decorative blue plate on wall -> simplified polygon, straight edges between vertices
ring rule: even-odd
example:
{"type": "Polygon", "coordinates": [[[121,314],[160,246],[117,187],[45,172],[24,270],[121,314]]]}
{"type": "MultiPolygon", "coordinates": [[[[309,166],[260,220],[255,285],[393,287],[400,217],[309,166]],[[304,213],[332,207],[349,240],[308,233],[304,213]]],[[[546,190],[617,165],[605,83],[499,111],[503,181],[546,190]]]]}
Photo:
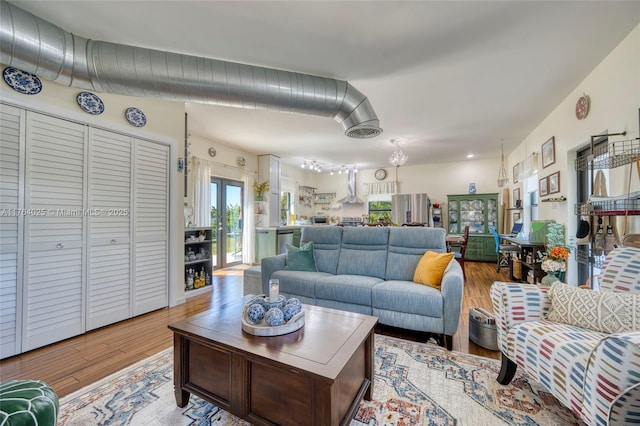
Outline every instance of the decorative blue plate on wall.
{"type": "Polygon", "coordinates": [[[139,109],[134,107],[128,107],[125,112],[125,116],[128,122],[132,125],[138,127],[142,127],[146,125],[147,121],[145,114],[139,109]]]}
{"type": "Polygon", "coordinates": [[[76,99],[78,104],[82,110],[90,114],[94,115],[98,115],[103,113],[105,108],[103,101],[96,95],[92,93],[88,92],[82,92],[77,95],[76,99]]]}
{"type": "Polygon", "coordinates": [[[31,95],[35,95],[41,92],[42,88],[42,84],[40,80],[37,76],[22,70],[12,67],[6,67],[3,71],[3,78],[7,85],[8,85],[16,91],[23,94],[31,95]]]}

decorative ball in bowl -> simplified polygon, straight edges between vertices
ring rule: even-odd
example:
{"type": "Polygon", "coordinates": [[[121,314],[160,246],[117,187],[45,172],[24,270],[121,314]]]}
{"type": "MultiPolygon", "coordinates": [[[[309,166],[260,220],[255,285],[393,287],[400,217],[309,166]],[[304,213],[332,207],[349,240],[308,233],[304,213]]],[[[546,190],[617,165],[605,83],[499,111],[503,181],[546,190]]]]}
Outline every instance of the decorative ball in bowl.
{"type": "Polygon", "coordinates": [[[268,310],[265,314],[264,318],[268,325],[272,327],[279,326],[285,323],[284,315],[282,310],[276,307],[275,307],[268,310]]]}
{"type": "Polygon", "coordinates": [[[304,319],[305,313],[299,300],[295,298],[287,299],[283,296],[279,296],[278,301],[271,302],[266,296],[259,296],[252,299],[245,305],[242,316],[242,329],[251,334],[259,336],[274,336],[286,334],[293,332],[301,328],[304,324],[304,319]]]}
{"type": "Polygon", "coordinates": [[[265,316],[265,311],[263,306],[259,303],[253,303],[248,308],[246,313],[248,321],[255,324],[261,321],[265,316]]]}

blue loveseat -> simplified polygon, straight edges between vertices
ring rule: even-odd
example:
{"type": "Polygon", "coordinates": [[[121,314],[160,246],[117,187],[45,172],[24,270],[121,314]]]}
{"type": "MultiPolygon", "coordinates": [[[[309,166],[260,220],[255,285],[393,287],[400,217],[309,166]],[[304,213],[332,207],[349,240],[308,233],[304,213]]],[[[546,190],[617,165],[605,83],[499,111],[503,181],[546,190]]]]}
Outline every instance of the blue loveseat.
{"type": "Polygon", "coordinates": [[[415,227],[390,228],[386,227],[348,227],[318,226],[302,228],[301,245],[313,241],[313,253],[317,271],[286,270],[286,254],[263,258],[261,263],[263,292],[268,295],[268,283],[271,278],[279,279],[281,294],[288,298],[296,297],[303,303],[377,316],[380,324],[434,334],[441,345],[451,349],[452,338],[458,327],[462,303],[464,282],[462,270],[457,261],[451,260],[444,273],[440,290],[430,286],[414,283],[413,278],[416,267],[426,250],[446,253],[445,233],[443,229],[415,227]]]}

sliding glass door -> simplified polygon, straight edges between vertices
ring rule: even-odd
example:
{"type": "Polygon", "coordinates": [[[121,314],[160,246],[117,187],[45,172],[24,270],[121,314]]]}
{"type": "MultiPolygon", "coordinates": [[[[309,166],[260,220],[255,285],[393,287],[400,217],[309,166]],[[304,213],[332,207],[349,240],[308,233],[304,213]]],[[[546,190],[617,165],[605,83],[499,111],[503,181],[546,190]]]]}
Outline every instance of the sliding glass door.
{"type": "Polygon", "coordinates": [[[219,269],[242,263],[243,255],[242,243],[243,239],[242,221],[243,213],[243,195],[244,189],[243,182],[219,178],[211,178],[211,203],[212,245],[213,269],[219,269]]]}

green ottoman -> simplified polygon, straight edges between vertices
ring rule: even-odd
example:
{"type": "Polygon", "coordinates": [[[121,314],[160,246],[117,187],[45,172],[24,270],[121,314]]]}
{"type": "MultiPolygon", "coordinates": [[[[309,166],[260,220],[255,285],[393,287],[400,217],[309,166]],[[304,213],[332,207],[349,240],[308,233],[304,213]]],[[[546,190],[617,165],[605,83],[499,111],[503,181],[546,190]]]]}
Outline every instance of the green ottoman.
{"type": "Polygon", "coordinates": [[[58,397],[52,388],[42,381],[30,381],[16,380],[7,382],[0,383],[0,424],[8,426],[43,426],[56,425],[59,405],[58,397]]]}

